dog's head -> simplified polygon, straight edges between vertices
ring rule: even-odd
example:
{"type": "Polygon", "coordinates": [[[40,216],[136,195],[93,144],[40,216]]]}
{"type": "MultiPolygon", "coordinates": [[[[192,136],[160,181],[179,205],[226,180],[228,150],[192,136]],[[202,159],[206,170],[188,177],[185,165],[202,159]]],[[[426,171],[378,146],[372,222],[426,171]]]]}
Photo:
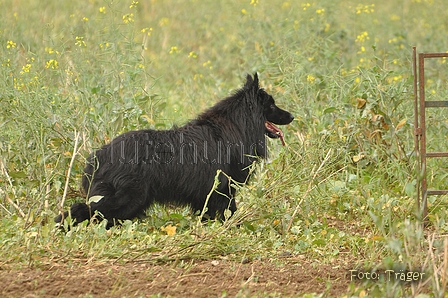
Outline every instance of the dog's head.
{"type": "Polygon", "coordinates": [[[261,104],[263,108],[263,114],[265,118],[265,135],[271,138],[280,138],[283,145],[285,145],[283,132],[274,124],[281,125],[285,125],[291,123],[294,118],[292,114],[285,110],[281,109],[276,105],[274,100],[272,96],[268,94],[265,90],[260,88],[257,73],[255,73],[253,79],[251,75],[247,75],[247,80],[245,86],[245,88],[253,90],[254,94],[253,94],[261,104]]]}

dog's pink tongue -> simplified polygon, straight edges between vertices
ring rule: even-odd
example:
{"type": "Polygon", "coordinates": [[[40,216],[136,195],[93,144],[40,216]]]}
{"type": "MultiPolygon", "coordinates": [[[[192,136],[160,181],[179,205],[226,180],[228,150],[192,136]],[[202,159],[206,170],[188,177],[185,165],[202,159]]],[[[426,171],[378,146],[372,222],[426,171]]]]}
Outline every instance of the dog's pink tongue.
{"type": "Polygon", "coordinates": [[[272,123],[268,121],[266,121],[266,126],[271,132],[275,133],[279,137],[281,141],[283,146],[285,146],[284,136],[282,131],[272,123]]]}

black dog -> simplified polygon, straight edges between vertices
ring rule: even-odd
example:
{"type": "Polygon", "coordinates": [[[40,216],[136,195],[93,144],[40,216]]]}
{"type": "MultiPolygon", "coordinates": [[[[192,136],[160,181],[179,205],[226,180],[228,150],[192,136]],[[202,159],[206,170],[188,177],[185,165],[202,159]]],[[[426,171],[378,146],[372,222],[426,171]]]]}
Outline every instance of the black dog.
{"type": "MultiPolygon", "coordinates": [[[[132,131],[119,136],[110,143],[93,153],[89,158],[82,181],[82,186],[90,199],[88,203],[76,203],[71,208],[71,215],[75,224],[91,218],[96,210],[108,221],[107,227],[114,226],[116,220],[132,219],[144,215],[145,209],[155,202],[179,205],[189,205],[195,212],[203,210],[206,199],[212,188],[217,170],[221,170],[227,175],[219,174],[219,184],[208,200],[205,217],[225,220],[224,211],[228,208],[232,215],[236,210],[234,195],[235,191],[226,175],[239,182],[245,183],[249,175],[249,166],[258,158],[266,158],[267,151],[265,135],[271,138],[280,138],[284,146],[283,133],[274,124],[282,125],[289,124],[294,118],[290,113],[277,107],[271,95],[260,89],[257,74],[252,78],[249,74],[244,87],[231,96],[221,101],[184,126],[163,131],[149,130],[132,131]]],[[[59,222],[69,215],[66,211],[64,216],[60,215],[54,219],[59,222]]]]}

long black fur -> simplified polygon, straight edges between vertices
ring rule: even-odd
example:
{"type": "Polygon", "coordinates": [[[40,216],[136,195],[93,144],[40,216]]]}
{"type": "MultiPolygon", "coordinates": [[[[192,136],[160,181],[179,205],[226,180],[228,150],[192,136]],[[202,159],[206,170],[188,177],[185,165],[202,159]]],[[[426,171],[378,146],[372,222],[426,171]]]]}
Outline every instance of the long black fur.
{"type": "MultiPolygon", "coordinates": [[[[266,158],[267,151],[265,135],[274,138],[279,136],[265,127],[265,121],[281,125],[290,123],[293,119],[292,115],[276,106],[272,97],[259,87],[257,74],[253,78],[249,74],[244,87],[231,96],[221,101],[201,114],[194,120],[181,127],[163,131],[151,130],[130,131],[119,136],[110,143],[93,153],[89,157],[81,185],[89,198],[97,198],[88,204],[76,203],[71,208],[71,216],[76,224],[91,218],[97,209],[108,222],[107,227],[114,225],[117,220],[131,219],[142,216],[147,208],[156,202],[164,204],[189,205],[195,213],[203,209],[207,196],[211,190],[217,170],[221,170],[236,181],[243,183],[248,180],[249,171],[248,167],[258,158],[266,158]]],[[[237,210],[234,198],[235,188],[230,187],[228,178],[221,174],[219,178],[220,183],[209,199],[206,213],[206,217],[224,219],[224,210],[229,209],[232,213],[237,210]]],[[[69,215],[66,211],[64,216],[60,215],[54,219],[59,222],[69,215]]]]}

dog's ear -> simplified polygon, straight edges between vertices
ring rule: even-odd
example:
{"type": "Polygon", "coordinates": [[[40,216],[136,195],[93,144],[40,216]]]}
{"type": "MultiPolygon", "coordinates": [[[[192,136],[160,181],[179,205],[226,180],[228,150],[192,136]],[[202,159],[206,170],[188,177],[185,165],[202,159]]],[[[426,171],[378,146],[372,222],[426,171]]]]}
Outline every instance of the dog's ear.
{"type": "Polygon", "coordinates": [[[246,78],[246,82],[244,88],[247,90],[251,90],[258,91],[259,87],[259,82],[257,73],[255,73],[253,79],[252,77],[249,73],[246,78]]]}
{"type": "Polygon", "coordinates": [[[254,81],[251,75],[249,74],[247,74],[245,86],[244,85],[245,89],[250,89],[252,86],[254,82],[254,81]]]}
{"type": "Polygon", "coordinates": [[[257,88],[257,89],[259,88],[259,84],[258,75],[259,74],[255,73],[253,79],[253,86],[257,88]]]}

